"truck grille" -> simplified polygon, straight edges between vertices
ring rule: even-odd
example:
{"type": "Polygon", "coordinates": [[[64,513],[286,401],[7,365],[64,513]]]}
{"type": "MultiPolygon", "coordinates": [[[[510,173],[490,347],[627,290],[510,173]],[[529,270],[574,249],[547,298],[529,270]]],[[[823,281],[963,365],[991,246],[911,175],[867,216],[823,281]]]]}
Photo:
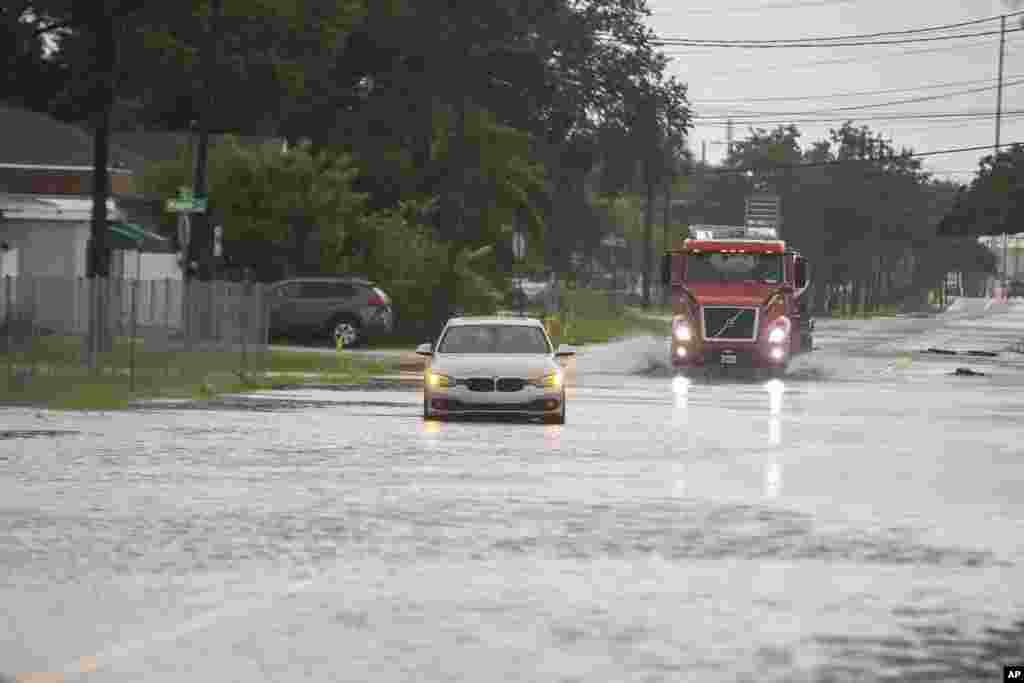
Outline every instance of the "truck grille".
{"type": "Polygon", "coordinates": [[[470,378],[465,381],[467,388],[472,391],[483,392],[491,392],[495,390],[494,380],[491,378],[470,378]]]}
{"type": "Polygon", "coordinates": [[[709,340],[754,341],[756,336],[758,313],[756,308],[724,306],[705,306],[703,310],[704,322],[704,337],[709,340]]]}
{"type": "Polygon", "coordinates": [[[500,392],[514,392],[522,390],[526,383],[524,379],[518,378],[502,378],[497,380],[497,390],[500,392]]]}

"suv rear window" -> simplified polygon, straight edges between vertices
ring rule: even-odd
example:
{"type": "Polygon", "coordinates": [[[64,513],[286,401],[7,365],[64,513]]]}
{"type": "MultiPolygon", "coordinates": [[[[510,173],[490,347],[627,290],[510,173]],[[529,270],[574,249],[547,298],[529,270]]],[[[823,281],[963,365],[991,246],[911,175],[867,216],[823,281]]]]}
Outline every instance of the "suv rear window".
{"type": "Polygon", "coordinates": [[[355,296],[356,292],[355,287],[347,283],[335,282],[306,282],[301,284],[301,297],[308,299],[351,298],[355,296]]]}

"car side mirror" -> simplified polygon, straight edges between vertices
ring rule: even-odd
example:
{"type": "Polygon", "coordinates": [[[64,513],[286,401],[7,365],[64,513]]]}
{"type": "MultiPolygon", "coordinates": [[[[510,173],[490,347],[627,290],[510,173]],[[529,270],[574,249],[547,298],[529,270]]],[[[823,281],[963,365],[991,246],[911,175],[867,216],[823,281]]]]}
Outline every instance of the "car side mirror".
{"type": "Polygon", "coordinates": [[[556,356],[561,357],[566,357],[573,356],[577,353],[573,348],[568,345],[564,344],[560,344],[555,354],[556,356]]]}
{"type": "Polygon", "coordinates": [[[418,355],[429,356],[433,356],[433,349],[431,343],[425,343],[418,346],[415,351],[418,355]]]}

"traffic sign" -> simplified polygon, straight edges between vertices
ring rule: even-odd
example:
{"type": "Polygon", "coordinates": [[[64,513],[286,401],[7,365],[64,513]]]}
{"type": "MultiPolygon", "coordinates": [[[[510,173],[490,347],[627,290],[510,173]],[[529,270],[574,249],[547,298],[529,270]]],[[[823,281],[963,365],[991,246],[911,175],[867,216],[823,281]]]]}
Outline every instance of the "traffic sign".
{"type": "Polygon", "coordinates": [[[185,200],[179,198],[177,199],[170,199],[166,201],[165,207],[168,212],[177,213],[205,213],[207,210],[207,202],[206,198],[196,198],[185,200]]]}

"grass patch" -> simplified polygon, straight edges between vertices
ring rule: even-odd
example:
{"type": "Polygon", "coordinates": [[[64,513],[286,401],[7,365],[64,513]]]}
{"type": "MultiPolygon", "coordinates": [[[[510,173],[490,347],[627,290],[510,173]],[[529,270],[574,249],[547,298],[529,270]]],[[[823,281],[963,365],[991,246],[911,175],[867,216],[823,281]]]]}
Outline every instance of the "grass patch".
{"type": "Polygon", "coordinates": [[[280,385],[323,384],[362,384],[375,375],[397,373],[397,361],[362,358],[350,353],[326,354],[280,351],[240,352],[147,350],[140,344],[134,359],[134,387],[130,371],[131,361],[126,340],[117,340],[112,351],[99,355],[99,369],[92,373],[82,361],[81,340],[44,337],[29,350],[0,354],[0,403],[37,405],[60,409],[121,409],[138,400],[155,398],[206,399],[221,394],[273,388],[280,385]]]}
{"type": "Polygon", "coordinates": [[[840,320],[866,320],[870,319],[894,317],[900,313],[900,307],[897,305],[881,305],[866,311],[855,309],[851,307],[836,306],[829,312],[829,317],[840,320]]]}

